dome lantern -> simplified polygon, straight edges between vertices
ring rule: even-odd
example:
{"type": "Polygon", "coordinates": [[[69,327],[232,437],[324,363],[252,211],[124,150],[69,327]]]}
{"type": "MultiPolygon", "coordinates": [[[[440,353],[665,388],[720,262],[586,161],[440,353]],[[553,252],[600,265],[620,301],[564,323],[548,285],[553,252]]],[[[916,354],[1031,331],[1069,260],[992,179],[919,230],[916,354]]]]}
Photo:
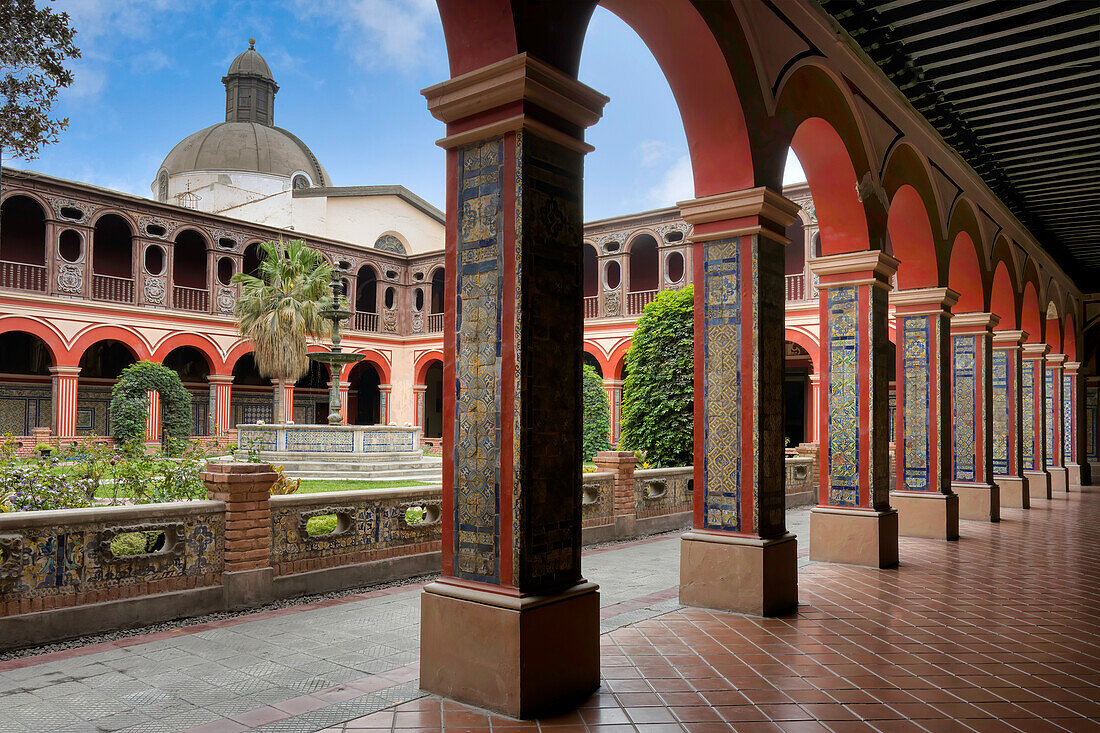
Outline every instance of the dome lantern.
{"type": "Polygon", "coordinates": [[[226,90],[226,122],[252,122],[270,126],[274,126],[274,99],[278,87],[265,60],[254,48],[255,39],[249,38],[249,48],[234,59],[222,80],[226,90]]]}

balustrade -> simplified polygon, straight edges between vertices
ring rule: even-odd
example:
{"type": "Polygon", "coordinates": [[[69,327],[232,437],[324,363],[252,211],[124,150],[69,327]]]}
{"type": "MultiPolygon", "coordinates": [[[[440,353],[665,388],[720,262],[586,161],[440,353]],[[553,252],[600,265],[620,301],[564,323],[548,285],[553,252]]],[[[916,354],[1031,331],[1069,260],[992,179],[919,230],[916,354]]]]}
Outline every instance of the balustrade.
{"type": "Polygon", "coordinates": [[[627,315],[640,315],[646,305],[654,300],[657,294],[658,290],[648,290],[644,291],[628,292],[627,297],[627,315]]]}
{"type": "Polygon", "coordinates": [[[598,296],[584,297],[584,319],[596,318],[598,315],[598,308],[599,300],[598,296]]]}
{"type": "Polygon", "coordinates": [[[209,309],[209,292],[204,289],[199,289],[180,286],[175,286],[173,290],[173,307],[184,310],[204,312],[209,309]]]}
{"type": "Polygon", "coordinates": [[[132,303],[134,295],[134,284],[132,279],[97,274],[93,274],[92,283],[92,299],[125,303],[132,303]]]}
{"type": "Polygon", "coordinates": [[[433,313],[428,315],[427,322],[427,330],[431,333],[443,332],[443,325],[444,313],[433,313]]]}
{"type": "Polygon", "coordinates": [[[805,290],[805,273],[798,273],[796,274],[789,274],[785,276],[785,301],[800,301],[806,299],[805,290]]]}
{"type": "Polygon", "coordinates": [[[47,269],[43,266],[6,261],[0,261],[0,287],[36,291],[46,291],[47,269]]]}
{"type": "Polygon", "coordinates": [[[378,314],[370,312],[356,312],[353,317],[352,324],[352,329],[357,331],[374,332],[378,332],[378,314]]]}

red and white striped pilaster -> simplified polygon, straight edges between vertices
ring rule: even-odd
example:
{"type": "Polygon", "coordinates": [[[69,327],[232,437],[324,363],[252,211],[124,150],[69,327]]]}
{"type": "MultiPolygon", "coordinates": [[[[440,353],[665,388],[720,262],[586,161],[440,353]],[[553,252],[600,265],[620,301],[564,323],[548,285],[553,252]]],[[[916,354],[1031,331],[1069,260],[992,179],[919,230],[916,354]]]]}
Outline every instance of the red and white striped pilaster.
{"type": "Polygon", "coordinates": [[[76,437],[76,417],[78,376],[81,370],[79,366],[58,366],[50,368],[52,379],[52,393],[54,412],[53,419],[55,435],[62,438],[76,437]]]}
{"type": "Polygon", "coordinates": [[[149,407],[146,425],[146,440],[149,442],[159,442],[161,438],[161,418],[160,395],[157,391],[148,391],[147,395],[149,402],[149,407]]]}
{"type": "Polygon", "coordinates": [[[620,437],[620,420],[621,416],[622,380],[604,379],[604,386],[608,396],[610,408],[610,413],[609,440],[614,445],[618,444],[620,437]]]}
{"type": "Polygon", "coordinates": [[[379,384],[380,399],[379,422],[383,425],[390,424],[389,416],[390,414],[390,399],[392,388],[392,384],[379,384]]]}
{"type": "Polygon", "coordinates": [[[233,379],[232,375],[209,375],[208,380],[212,394],[213,402],[214,431],[216,436],[227,433],[231,427],[231,400],[233,379]]]}
{"type": "Polygon", "coordinates": [[[273,380],[277,403],[280,407],[282,413],[276,415],[277,421],[283,423],[293,422],[294,416],[294,381],[290,380],[273,380]]]}

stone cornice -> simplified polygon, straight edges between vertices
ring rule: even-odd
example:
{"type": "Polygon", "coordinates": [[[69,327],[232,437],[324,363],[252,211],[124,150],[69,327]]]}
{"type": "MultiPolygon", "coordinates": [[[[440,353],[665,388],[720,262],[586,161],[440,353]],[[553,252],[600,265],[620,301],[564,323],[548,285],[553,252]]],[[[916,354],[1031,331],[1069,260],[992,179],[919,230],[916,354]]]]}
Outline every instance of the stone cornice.
{"type": "Polygon", "coordinates": [[[990,330],[996,326],[1000,321],[1000,316],[992,313],[982,312],[974,312],[954,315],[951,320],[951,332],[955,333],[963,331],[977,331],[990,330]]]}
{"type": "Polygon", "coordinates": [[[692,240],[697,242],[757,234],[785,244],[789,243],[784,230],[796,220],[800,207],[777,192],[765,187],[757,187],[678,202],[681,218],[696,228],[692,235],[692,240]],[[698,226],[731,221],[731,226],[700,232],[698,226]],[[753,218],[758,222],[738,225],[733,222],[753,218]]]}
{"type": "Polygon", "coordinates": [[[896,290],[890,293],[889,303],[896,308],[904,309],[905,313],[913,313],[919,310],[933,312],[941,310],[948,310],[958,302],[959,294],[949,288],[921,288],[917,289],[896,290]]]}
{"type": "Polygon", "coordinates": [[[1006,348],[1020,346],[1028,337],[1028,333],[1020,330],[1005,330],[1001,331],[995,331],[993,335],[993,342],[995,347],[1006,348]]]}

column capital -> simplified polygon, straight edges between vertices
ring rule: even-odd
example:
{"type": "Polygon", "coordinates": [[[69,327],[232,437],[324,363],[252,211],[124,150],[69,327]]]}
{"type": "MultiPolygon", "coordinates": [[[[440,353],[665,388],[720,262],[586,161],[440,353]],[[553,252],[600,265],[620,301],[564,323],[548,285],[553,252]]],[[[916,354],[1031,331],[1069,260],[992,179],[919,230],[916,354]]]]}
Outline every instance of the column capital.
{"type": "Polygon", "coordinates": [[[951,322],[951,334],[982,333],[990,332],[1000,321],[1000,317],[991,313],[980,312],[953,315],[951,322]]]}
{"type": "Polygon", "coordinates": [[[392,384],[380,384],[378,385],[380,390],[383,391],[388,391],[392,390],[392,384]]]}
{"type": "Polygon", "coordinates": [[[413,385],[413,389],[415,393],[425,392],[427,387],[427,385],[422,385],[416,384],[418,385],[413,385]]]}
{"type": "Polygon", "coordinates": [[[207,381],[212,384],[232,384],[234,379],[233,375],[212,374],[207,376],[207,381]]]}
{"type": "Polygon", "coordinates": [[[1064,372],[1076,374],[1081,366],[1081,362],[1073,362],[1067,361],[1064,366],[1064,372]]]}
{"type": "Polygon", "coordinates": [[[809,266],[812,272],[819,277],[818,289],[865,284],[890,290],[890,279],[896,271],[899,264],[897,259],[879,250],[871,250],[820,257],[810,261],[809,266]]]}
{"type": "Polygon", "coordinates": [[[70,376],[75,377],[79,375],[81,371],[81,367],[77,366],[51,366],[49,369],[51,375],[56,376],[70,376]]]}
{"type": "Polygon", "coordinates": [[[1046,358],[1047,362],[1052,366],[1060,367],[1065,363],[1067,358],[1065,354],[1050,354],[1046,358]]]}
{"type": "Polygon", "coordinates": [[[820,383],[821,377],[820,373],[812,373],[808,375],[809,382],[813,385],[819,385],[820,383]]]}
{"type": "Polygon", "coordinates": [[[1040,360],[1046,358],[1050,349],[1049,345],[1042,343],[1024,343],[1022,347],[1023,357],[1026,360],[1040,360]]]}
{"type": "Polygon", "coordinates": [[[1025,342],[1028,337],[1028,332],[1017,330],[1005,330],[1003,331],[994,331],[993,338],[994,347],[999,349],[1018,348],[1025,342]]]}
{"type": "Polygon", "coordinates": [[[894,306],[897,313],[903,313],[907,315],[936,315],[942,312],[947,312],[958,302],[959,294],[949,288],[919,288],[893,291],[889,294],[889,304],[894,306]]]}
{"type": "Polygon", "coordinates": [[[587,153],[595,148],[583,142],[583,130],[598,121],[609,98],[554,67],[526,53],[522,53],[421,90],[430,113],[448,125],[448,135],[436,143],[447,149],[456,148],[505,133],[528,129],[572,149],[587,153]]]}
{"type": "Polygon", "coordinates": [[[604,379],[602,384],[606,387],[621,388],[624,380],[608,379],[604,379]]]}
{"type": "Polygon", "coordinates": [[[791,242],[785,235],[786,228],[796,220],[800,207],[777,192],[765,187],[757,187],[678,202],[681,217],[695,228],[691,238],[693,242],[699,242],[759,234],[785,245],[791,242]]]}
{"type": "MultiPolygon", "coordinates": [[[[338,388],[345,389],[350,388],[350,382],[343,380],[338,380],[337,383],[338,388]]],[[[333,380],[329,380],[328,385],[331,387],[333,384],[333,380]]]]}

